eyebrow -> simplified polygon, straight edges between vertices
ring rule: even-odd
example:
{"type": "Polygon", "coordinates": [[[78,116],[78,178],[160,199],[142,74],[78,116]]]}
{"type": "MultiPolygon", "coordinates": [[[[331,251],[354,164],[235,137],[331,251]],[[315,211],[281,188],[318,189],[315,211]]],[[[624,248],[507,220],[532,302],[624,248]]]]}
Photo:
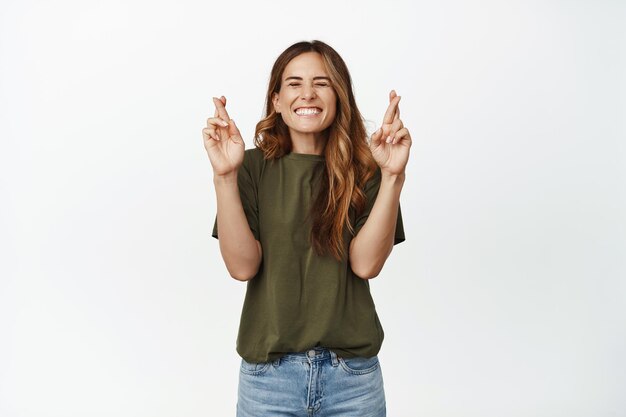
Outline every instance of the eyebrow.
{"type": "MultiPolygon", "coordinates": [[[[302,77],[292,76],[285,78],[284,81],[287,81],[291,79],[298,80],[302,81],[303,79],[302,77]]],[[[322,79],[330,81],[332,80],[328,77],[324,76],[317,76],[312,78],[314,79],[312,80],[318,80],[322,79]]]]}

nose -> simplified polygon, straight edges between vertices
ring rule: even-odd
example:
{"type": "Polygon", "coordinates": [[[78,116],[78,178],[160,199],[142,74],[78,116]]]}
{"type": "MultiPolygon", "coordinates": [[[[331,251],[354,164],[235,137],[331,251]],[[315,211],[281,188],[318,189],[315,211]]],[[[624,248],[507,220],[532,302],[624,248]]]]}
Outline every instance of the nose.
{"type": "Polygon", "coordinates": [[[315,91],[313,87],[309,85],[305,84],[303,86],[301,95],[303,99],[307,99],[308,100],[314,98],[315,98],[315,91]]]}

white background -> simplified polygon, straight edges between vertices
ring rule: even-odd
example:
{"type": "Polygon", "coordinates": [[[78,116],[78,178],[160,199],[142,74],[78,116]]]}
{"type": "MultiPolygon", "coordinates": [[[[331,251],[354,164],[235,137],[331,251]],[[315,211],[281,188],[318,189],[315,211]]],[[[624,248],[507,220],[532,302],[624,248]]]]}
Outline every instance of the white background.
{"type": "Polygon", "coordinates": [[[127,417],[234,416],[239,362],[235,342],[245,285],[229,277],[211,233],[216,207],[211,168],[200,133],[213,111],[211,96],[224,95],[250,149],[255,123],[260,120],[271,66],[280,52],[296,41],[321,39],[341,53],[352,73],[357,102],[372,133],[380,124],[392,88],[401,96],[401,117],[414,140],[401,199],[407,241],[395,247],[381,275],[370,283],[386,337],[380,354],[389,416],[469,417],[534,416],[625,416],[626,412],[626,29],[626,3],[619,1],[342,2],[80,1],[2,1],[0,12],[0,417],[113,416],[127,417]]]}

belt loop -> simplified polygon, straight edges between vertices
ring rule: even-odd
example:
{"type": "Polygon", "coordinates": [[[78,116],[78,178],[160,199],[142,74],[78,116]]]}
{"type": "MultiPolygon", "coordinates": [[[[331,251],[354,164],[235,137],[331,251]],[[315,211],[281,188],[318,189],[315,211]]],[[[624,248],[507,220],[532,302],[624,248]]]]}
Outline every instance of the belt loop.
{"type": "Polygon", "coordinates": [[[339,362],[338,360],[338,356],[334,351],[330,350],[331,360],[332,367],[333,366],[338,366],[339,362]]]}

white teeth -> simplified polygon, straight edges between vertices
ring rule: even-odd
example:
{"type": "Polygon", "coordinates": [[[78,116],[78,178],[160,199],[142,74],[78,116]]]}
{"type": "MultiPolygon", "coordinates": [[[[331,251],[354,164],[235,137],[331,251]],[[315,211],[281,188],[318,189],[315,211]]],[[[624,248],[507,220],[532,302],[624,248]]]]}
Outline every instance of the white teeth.
{"type": "Polygon", "coordinates": [[[321,112],[321,110],[316,108],[301,108],[296,110],[296,114],[300,115],[304,115],[317,114],[321,112]]]}

